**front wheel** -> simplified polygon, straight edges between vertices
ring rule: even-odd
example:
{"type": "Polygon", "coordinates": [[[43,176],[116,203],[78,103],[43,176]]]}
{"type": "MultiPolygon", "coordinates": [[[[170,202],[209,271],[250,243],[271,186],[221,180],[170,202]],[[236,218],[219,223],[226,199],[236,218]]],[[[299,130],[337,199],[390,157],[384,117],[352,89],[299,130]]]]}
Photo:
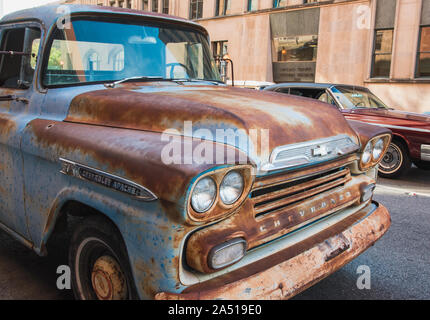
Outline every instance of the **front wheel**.
{"type": "Polygon", "coordinates": [[[405,174],[411,167],[411,162],[407,148],[400,142],[396,141],[392,141],[383,159],[380,164],[379,169],[379,176],[386,178],[398,178],[405,174]]]}
{"type": "Polygon", "coordinates": [[[419,169],[426,170],[430,170],[430,162],[428,161],[414,161],[414,163],[419,169]]]}
{"type": "Polygon", "coordinates": [[[69,262],[72,272],[72,287],[76,299],[83,300],[129,300],[138,298],[136,292],[128,261],[128,257],[122,240],[118,235],[114,227],[99,217],[90,217],[82,222],[76,229],[72,238],[69,253],[69,262]]]}

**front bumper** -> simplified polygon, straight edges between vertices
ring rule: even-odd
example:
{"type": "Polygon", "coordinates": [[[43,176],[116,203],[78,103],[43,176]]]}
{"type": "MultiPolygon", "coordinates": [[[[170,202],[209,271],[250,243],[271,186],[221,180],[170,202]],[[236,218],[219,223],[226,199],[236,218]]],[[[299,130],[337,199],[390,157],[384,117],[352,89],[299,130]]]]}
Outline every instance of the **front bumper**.
{"type": "MultiPolygon", "coordinates": [[[[156,295],[156,300],[213,300],[217,299],[236,300],[281,299],[288,299],[296,295],[333,273],[354,259],[371,246],[384,235],[391,225],[390,215],[386,208],[375,203],[375,209],[360,221],[348,227],[342,232],[321,242],[285,261],[275,264],[264,270],[232,282],[220,280],[218,283],[205,285],[201,284],[189,288],[181,294],[176,294],[163,292],[156,295]]],[[[255,266],[243,267],[243,269],[255,268],[255,266]]],[[[245,274],[251,270],[242,270],[242,274],[245,274]]]]}

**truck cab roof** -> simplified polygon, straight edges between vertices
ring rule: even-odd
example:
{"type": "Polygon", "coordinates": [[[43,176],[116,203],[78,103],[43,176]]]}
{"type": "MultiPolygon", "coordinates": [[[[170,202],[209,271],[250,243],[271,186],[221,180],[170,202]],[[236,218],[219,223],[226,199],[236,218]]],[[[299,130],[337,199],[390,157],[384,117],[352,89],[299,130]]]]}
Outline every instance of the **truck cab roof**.
{"type": "Polygon", "coordinates": [[[4,16],[0,21],[0,25],[24,21],[38,21],[47,29],[67,14],[74,16],[93,15],[102,16],[109,16],[116,15],[120,17],[130,17],[141,18],[150,20],[167,21],[196,28],[208,35],[207,31],[203,27],[196,23],[182,18],[164,14],[129,9],[114,7],[87,5],[63,4],[56,3],[17,11],[4,16]]]}

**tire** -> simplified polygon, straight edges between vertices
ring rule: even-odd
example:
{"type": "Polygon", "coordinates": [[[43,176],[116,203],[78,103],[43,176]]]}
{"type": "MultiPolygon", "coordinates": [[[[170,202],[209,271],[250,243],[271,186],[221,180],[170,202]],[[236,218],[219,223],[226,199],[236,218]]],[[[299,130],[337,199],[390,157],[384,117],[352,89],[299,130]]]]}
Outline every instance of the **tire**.
{"type": "Polygon", "coordinates": [[[428,161],[415,161],[413,162],[419,169],[429,171],[430,169],[430,162],[428,161]]]}
{"type": "Polygon", "coordinates": [[[410,158],[409,153],[406,147],[402,142],[396,141],[392,141],[384,157],[379,166],[379,175],[384,178],[388,178],[393,179],[398,178],[402,176],[410,169],[412,164],[410,158]]]}
{"type": "Polygon", "coordinates": [[[69,264],[72,274],[72,288],[76,299],[81,300],[134,300],[138,298],[137,291],[135,287],[127,252],[123,241],[115,227],[105,219],[93,216],[83,220],[81,224],[76,228],[73,234],[69,250],[69,264]]]}

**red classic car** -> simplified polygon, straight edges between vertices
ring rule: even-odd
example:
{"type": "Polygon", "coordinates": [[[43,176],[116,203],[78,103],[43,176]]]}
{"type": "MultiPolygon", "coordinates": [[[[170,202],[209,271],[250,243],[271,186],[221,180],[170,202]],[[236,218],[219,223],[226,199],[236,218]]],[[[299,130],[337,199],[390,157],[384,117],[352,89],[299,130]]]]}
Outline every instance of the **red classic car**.
{"type": "Polygon", "coordinates": [[[391,129],[393,133],[393,140],[379,168],[380,175],[387,178],[395,178],[399,177],[408,171],[413,163],[419,168],[425,170],[430,170],[430,115],[413,113],[395,110],[389,107],[385,104],[367,88],[347,85],[322,84],[308,83],[285,83],[266,87],[264,90],[296,95],[319,100],[336,106],[343,113],[347,120],[363,122],[380,126],[391,129]]]}

